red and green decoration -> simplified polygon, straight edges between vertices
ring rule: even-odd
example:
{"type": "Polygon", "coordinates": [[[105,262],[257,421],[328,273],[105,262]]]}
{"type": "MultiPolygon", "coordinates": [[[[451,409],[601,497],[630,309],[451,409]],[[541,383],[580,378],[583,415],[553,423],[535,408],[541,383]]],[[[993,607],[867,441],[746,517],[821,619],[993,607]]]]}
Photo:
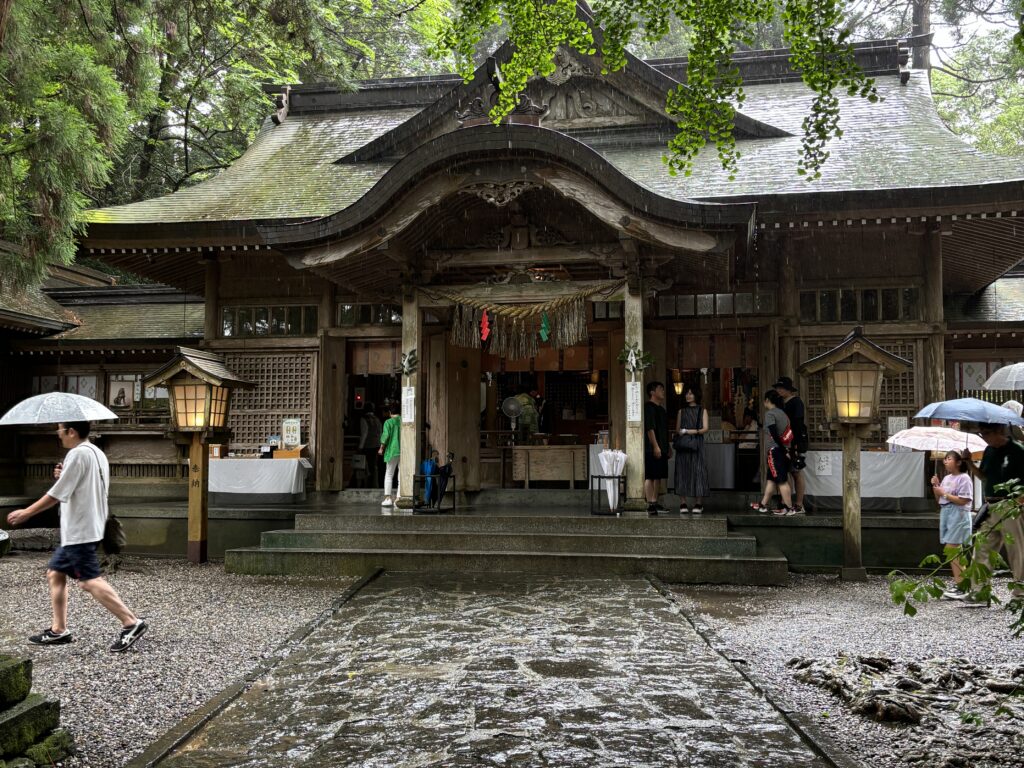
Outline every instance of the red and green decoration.
{"type": "Polygon", "coordinates": [[[540,342],[548,343],[557,350],[577,345],[587,340],[588,303],[597,295],[610,296],[624,285],[623,279],[595,285],[543,302],[527,304],[499,304],[469,296],[454,290],[435,288],[420,288],[424,293],[434,299],[448,300],[453,306],[449,341],[455,346],[474,348],[486,347],[491,354],[510,359],[523,359],[537,356],[540,342]]]}

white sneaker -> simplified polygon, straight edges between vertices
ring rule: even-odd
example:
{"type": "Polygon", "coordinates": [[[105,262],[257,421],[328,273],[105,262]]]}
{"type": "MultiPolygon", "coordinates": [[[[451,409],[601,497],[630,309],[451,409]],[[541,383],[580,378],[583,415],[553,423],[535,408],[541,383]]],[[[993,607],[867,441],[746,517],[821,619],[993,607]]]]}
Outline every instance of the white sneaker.
{"type": "Polygon", "coordinates": [[[385,497],[381,504],[382,507],[389,507],[393,506],[393,502],[391,498],[389,497],[385,497]]]}

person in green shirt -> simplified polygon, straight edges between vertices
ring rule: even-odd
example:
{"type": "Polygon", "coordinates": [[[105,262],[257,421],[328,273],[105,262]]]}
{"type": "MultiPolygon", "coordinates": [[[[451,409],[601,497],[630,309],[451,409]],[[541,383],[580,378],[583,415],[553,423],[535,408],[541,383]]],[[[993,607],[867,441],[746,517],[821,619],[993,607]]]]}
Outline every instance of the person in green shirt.
{"type": "Polygon", "coordinates": [[[386,466],[384,485],[384,498],[381,505],[388,508],[395,503],[400,493],[400,480],[394,495],[392,495],[392,482],[396,479],[400,455],[400,431],[401,427],[399,415],[392,406],[385,406],[383,410],[386,417],[382,428],[378,453],[382,456],[386,466]]]}

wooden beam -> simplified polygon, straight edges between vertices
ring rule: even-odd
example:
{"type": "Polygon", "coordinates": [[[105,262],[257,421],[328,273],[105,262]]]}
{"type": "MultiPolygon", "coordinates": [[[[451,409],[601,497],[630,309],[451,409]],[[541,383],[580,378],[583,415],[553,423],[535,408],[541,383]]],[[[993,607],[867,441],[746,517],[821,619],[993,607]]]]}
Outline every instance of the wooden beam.
{"type": "MultiPolygon", "coordinates": [[[[611,281],[596,281],[548,282],[540,282],[524,284],[510,284],[459,286],[435,286],[433,291],[455,291],[464,297],[496,304],[518,304],[544,302],[591,288],[606,285],[611,281]]],[[[429,285],[419,290],[421,308],[442,307],[451,306],[452,302],[445,298],[431,294],[432,289],[429,285]]],[[[596,293],[590,297],[588,301],[597,302],[623,301],[625,288],[621,287],[607,293],[596,293]]]]}
{"type": "Polygon", "coordinates": [[[520,250],[479,249],[426,251],[426,260],[436,262],[436,270],[441,271],[463,267],[480,267],[492,264],[497,268],[526,265],[585,263],[598,263],[608,265],[623,264],[624,254],[616,248],[617,253],[604,254],[597,248],[607,244],[595,244],[593,250],[585,246],[565,246],[537,247],[520,250]]]}

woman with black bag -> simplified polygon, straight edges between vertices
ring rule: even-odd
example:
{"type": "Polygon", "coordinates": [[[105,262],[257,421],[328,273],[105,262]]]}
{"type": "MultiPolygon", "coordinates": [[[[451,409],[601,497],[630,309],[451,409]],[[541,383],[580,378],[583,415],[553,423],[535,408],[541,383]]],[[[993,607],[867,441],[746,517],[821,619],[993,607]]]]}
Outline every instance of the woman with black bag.
{"type": "Polygon", "coordinates": [[[691,512],[701,514],[703,510],[702,499],[709,494],[708,472],[705,459],[704,442],[704,434],[709,430],[709,421],[707,411],[701,405],[699,391],[689,386],[684,393],[685,404],[678,412],[673,447],[675,451],[675,489],[680,497],[680,514],[689,514],[688,500],[691,496],[695,502],[691,512]]]}

